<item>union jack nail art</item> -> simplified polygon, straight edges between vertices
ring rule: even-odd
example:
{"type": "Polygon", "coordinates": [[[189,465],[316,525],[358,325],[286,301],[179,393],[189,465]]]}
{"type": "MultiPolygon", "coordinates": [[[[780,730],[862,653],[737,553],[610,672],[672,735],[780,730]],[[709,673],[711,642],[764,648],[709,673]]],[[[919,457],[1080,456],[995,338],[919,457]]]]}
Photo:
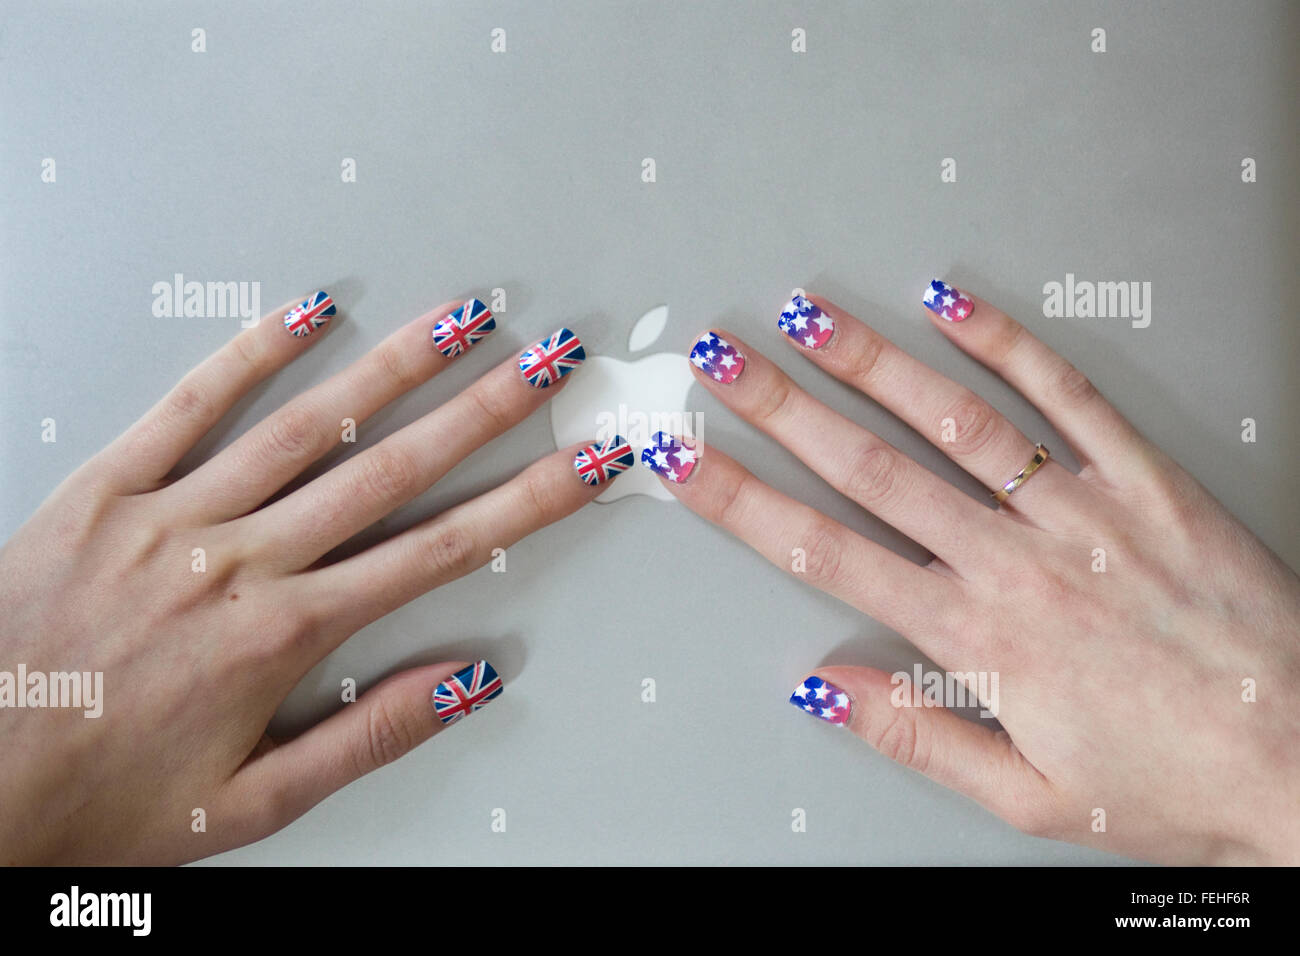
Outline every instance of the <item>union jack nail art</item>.
{"type": "Polygon", "coordinates": [[[834,323],[830,315],[802,295],[796,295],[783,309],[778,320],[778,328],[803,347],[814,350],[825,346],[834,333],[834,323]]]}
{"type": "Polygon", "coordinates": [[[432,699],[436,714],[443,724],[451,724],[485,706],[503,692],[503,683],[495,670],[485,659],[454,674],[438,685],[433,694],[432,699]]]}
{"type": "Polygon", "coordinates": [[[715,333],[711,331],[701,336],[694,346],[690,354],[690,360],[702,371],[720,383],[729,384],[739,377],[745,366],[745,358],[736,348],[715,333]]]}
{"type": "Polygon", "coordinates": [[[547,338],[524,351],[519,358],[519,368],[529,385],[540,388],[548,387],[577,368],[585,359],[585,350],[576,334],[566,328],[561,328],[547,338]]]}
{"type": "Polygon", "coordinates": [[[792,693],[789,702],[810,714],[835,725],[843,726],[848,722],[851,709],[851,701],[847,693],[835,685],[817,676],[808,676],[792,693]]]}
{"type": "Polygon", "coordinates": [[[317,291],[316,293],[288,312],[284,318],[284,324],[287,330],[296,337],[304,337],[311,334],[316,329],[326,324],[330,318],[336,314],[336,307],[331,297],[325,291],[317,291]]]}
{"type": "Polygon", "coordinates": [[[953,322],[963,321],[971,315],[974,305],[973,300],[959,289],[935,278],[928,286],[923,301],[927,308],[944,319],[953,322]]]}
{"type": "Polygon", "coordinates": [[[478,298],[471,298],[450,314],[438,322],[432,330],[433,345],[448,359],[458,356],[495,329],[496,324],[492,314],[478,298]]]}
{"type": "Polygon", "coordinates": [[[635,458],[633,450],[625,439],[617,435],[602,443],[594,443],[581,449],[574,458],[573,465],[579,476],[588,485],[598,485],[629,469],[634,464],[635,458]]]}
{"type": "Polygon", "coordinates": [[[641,460],[651,471],[675,483],[683,483],[695,469],[698,456],[694,450],[684,445],[680,440],[663,432],[656,432],[652,439],[652,444],[643,450],[641,460]]]}

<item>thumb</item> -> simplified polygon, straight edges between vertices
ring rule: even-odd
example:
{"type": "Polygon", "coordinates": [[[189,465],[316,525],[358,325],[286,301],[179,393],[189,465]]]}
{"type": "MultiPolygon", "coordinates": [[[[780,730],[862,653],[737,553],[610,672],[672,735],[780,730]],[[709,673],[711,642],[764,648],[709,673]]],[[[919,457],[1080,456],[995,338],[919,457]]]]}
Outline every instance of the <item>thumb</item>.
{"type": "Polygon", "coordinates": [[[495,669],[486,660],[475,663],[451,662],[406,670],[379,683],[360,698],[297,737],[253,759],[227,783],[227,793],[232,817],[245,821],[248,841],[259,839],[282,828],[328,796],[362,776],[401,757],[449,725],[459,722],[501,695],[504,686],[495,669]]]}
{"type": "Polygon", "coordinates": [[[1051,829],[1055,820],[1052,784],[1020,753],[1008,734],[969,721],[941,706],[914,706],[911,681],[899,681],[883,671],[867,667],[829,666],[804,678],[791,695],[790,703],[830,723],[844,726],[885,756],[971,798],[1026,833],[1041,834],[1051,829]]]}

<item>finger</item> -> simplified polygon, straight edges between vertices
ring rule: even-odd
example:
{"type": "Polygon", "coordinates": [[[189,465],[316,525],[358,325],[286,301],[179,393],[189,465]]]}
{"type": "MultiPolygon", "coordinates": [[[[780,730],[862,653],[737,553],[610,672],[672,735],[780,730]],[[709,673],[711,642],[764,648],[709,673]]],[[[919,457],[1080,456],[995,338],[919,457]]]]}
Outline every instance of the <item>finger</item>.
{"type": "Polygon", "coordinates": [[[778,567],[858,609],[908,637],[933,656],[949,648],[950,621],[958,617],[965,603],[956,581],[916,565],[761,482],[738,463],[715,448],[697,443],[681,456],[682,442],[657,433],[642,460],[663,479],[665,487],[691,510],[735,535],[778,567]],[[669,467],[652,464],[657,452],[663,452],[669,467]]]}
{"type": "Polygon", "coordinates": [[[271,563],[288,571],[307,567],[333,548],[427,489],[470,453],[523,420],[563,387],[561,379],[581,363],[586,355],[576,335],[563,328],[515,358],[494,368],[455,398],[358,455],[352,457],[291,494],[243,520],[256,520],[259,540],[265,541],[271,563]],[[537,349],[545,355],[537,361],[537,349]],[[548,367],[538,370],[539,361],[548,367]]]}
{"type": "MultiPolygon", "coordinates": [[[[782,314],[782,319],[795,334],[786,313],[792,313],[795,321],[821,319],[833,323],[833,335],[820,348],[808,349],[795,336],[787,334],[787,338],[805,357],[845,383],[859,389],[908,424],[989,489],[998,489],[1034,456],[1035,443],[984,399],[904,352],[861,321],[822,298],[797,296],[782,314]]],[[[1051,458],[1006,504],[1033,518],[1054,520],[1063,513],[1062,498],[1075,483],[1073,476],[1051,458]]]]}
{"type": "Polygon", "coordinates": [[[935,325],[954,343],[1004,378],[1040,410],[1070,447],[1078,461],[1110,479],[1119,477],[1146,443],[1133,426],[1101,395],[1086,376],[1015,321],[986,302],[936,279],[926,290],[928,314],[935,325]],[[964,300],[965,319],[943,304],[950,298],[957,302],[964,300]],[[939,312],[932,307],[937,300],[939,312]]]}
{"type": "Polygon", "coordinates": [[[298,737],[251,760],[228,784],[225,797],[231,808],[228,812],[249,821],[250,841],[279,830],[331,794],[364,775],[398,759],[454,723],[458,723],[502,695],[503,683],[488,661],[445,663],[407,670],[381,682],[358,699],[298,737]]]}
{"type": "Polygon", "coordinates": [[[691,351],[692,367],[697,378],[736,414],[771,435],[842,493],[959,569],[965,564],[983,559],[998,520],[995,513],[956,489],[884,441],[805,393],[777,366],[729,332],[706,332],[691,351]],[[738,352],[741,369],[716,378],[730,352],[738,352]]]}
{"type": "Polygon", "coordinates": [[[607,440],[569,447],[542,458],[505,484],[345,560],[308,573],[300,578],[311,606],[323,608],[332,625],[323,646],[312,648],[307,668],[346,636],[428,591],[470,573],[524,537],[575,512],[602,492],[606,483],[635,464],[631,446],[619,435],[607,440]]]}
{"type": "Polygon", "coordinates": [[[185,501],[210,521],[227,520],[256,508],[340,441],[345,418],[357,425],[403,394],[431,379],[496,327],[492,313],[476,298],[462,302],[446,303],[402,327],[345,370],[300,395],[254,427],[204,465],[164,491],[185,501]]]}
{"type": "Polygon", "coordinates": [[[256,326],[246,329],[184,376],[168,394],[100,454],[100,460],[120,494],[153,490],[197,442],[254,386],[289,363],[320,336],[313,334],[335,316],[336,306],[330,295],[320,290],[302,302],[288,303],[262,318],[256,326]]]}
{"type": "Polygon", "coordinates": [[[883,755],[969,797],[1018,828],[1034,834],[1044,831],[1055,817],[1053,787],[1019,751],[1006,733],[966,720],[944,707],[916,705],[912,684],[873,668],[833,666],[820,668],[797,684],[789,702],[812,716],[849,729],[883,755]]]}

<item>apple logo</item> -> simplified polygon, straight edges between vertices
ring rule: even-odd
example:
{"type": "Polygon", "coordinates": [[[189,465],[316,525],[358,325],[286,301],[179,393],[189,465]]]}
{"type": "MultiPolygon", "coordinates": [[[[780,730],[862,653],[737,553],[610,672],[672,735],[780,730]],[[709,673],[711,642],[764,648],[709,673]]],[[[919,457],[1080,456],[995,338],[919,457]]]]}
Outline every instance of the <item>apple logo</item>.
{"type": "MultiPolygon", "coordinates": [[[[633,447],[639,464],[617,477],[595,501],[605,504],[636,493],[667,501],[675,500],[651,471],[640,464],[640,452],[649,445],[656,431],[702,438],[700,416],[686,413],[687,394],[694,381],[687,355],[661,351],[631,362],[590,353],[580,371],[550,403],[552,432],[557,447],[621,434],[633,447]]],[[[667,323],[668,307],[664,304],[649,311],[636,322],[629,337],[628,350],[634,353],[650,347],[659,338],[667,323]]]]}

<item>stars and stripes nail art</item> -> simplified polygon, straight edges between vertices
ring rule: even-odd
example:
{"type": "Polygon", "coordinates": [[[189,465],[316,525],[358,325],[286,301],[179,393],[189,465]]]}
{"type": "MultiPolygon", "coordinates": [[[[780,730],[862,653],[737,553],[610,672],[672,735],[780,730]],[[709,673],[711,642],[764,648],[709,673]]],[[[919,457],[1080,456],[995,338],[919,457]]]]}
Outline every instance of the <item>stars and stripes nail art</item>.
{"type": "Polygon", "coordinates": [[[649,446],[642,451],[641,460],[651,471],[675,483],[685,482],[694,469],[698,460],[696,452],[674,437],[663,432],[656,432],[649,446]]]}
{"type": "Polygon", "coordinates": [[[808,713],[830,723],[842,726],[846,724],[849,718],[851,709],[851,701],[847,693],[835,685],[815,675],[808,677],[796,687],[788,701],[808,713]]]}
{"type": "Polygon", "coordinates": [[[534,387],[543,388],[549,386],[574,370],[585,360],[585,351],[577,335],[567,328],[561,328],[547,338],[527,349],[520,356],[518,365],[526,381],[534,387]]]}
{"type": "Polygon", "coordinates": [[[972,313],[974,305],[973,300],[959,289],[935,278],[928,286],[923,302],[929,310],[948,321],[959,322],[968,318],[972,313]]]}
{"type": "Polygon", "coordinates": [[[620,436],[615,435],[613,438],[584,447],[575,456],[573,464],[580,478],[588,485],[598,485],[629,469],[634,464],[635,458],[633,450],[629,443],[620,436]]]}
{"type": "Polygon", "coordinates": [[[485,659],[454,674],[438,685],[433,694],[432,699],[436,714],[443,724],[450,724],[483,707],[502,693],[503,683],[495,670],[485,659]]]}
{"type": "Polygon", "coordinates": [[[778,328],[802,346],[809,349],[818,349],[826,345],[834,333],[834,323],[832,318],[817,305],[801,295],[796,295],[783,309],[778,319],[778,328]]]}
{"type": "Polygon", "coordinates": [[[715,333],[711,331],[701,336],[694,346],[690,354],[690,361],[702,371],[719,383],[728,384],[734,381],[744,369],[745,359],[739,350],[715,333]]]}
{"type": "Polygon", "coordinates": [[[304,337],[311,334],[316,329],[326,324],[336,313],[336,306],[331,297],[324,291],[318,291],[313,295],[287,313],[284,318],[284,324],[287,330],[296,337],[304,337]]]}
{"type": "Polygon", "coordinates": [[[471,298],[435,325],[432,331],[433,345],[447,358],[456,358],[495,329],[496,324],[492,314],[478,298],[471,298]]]}

